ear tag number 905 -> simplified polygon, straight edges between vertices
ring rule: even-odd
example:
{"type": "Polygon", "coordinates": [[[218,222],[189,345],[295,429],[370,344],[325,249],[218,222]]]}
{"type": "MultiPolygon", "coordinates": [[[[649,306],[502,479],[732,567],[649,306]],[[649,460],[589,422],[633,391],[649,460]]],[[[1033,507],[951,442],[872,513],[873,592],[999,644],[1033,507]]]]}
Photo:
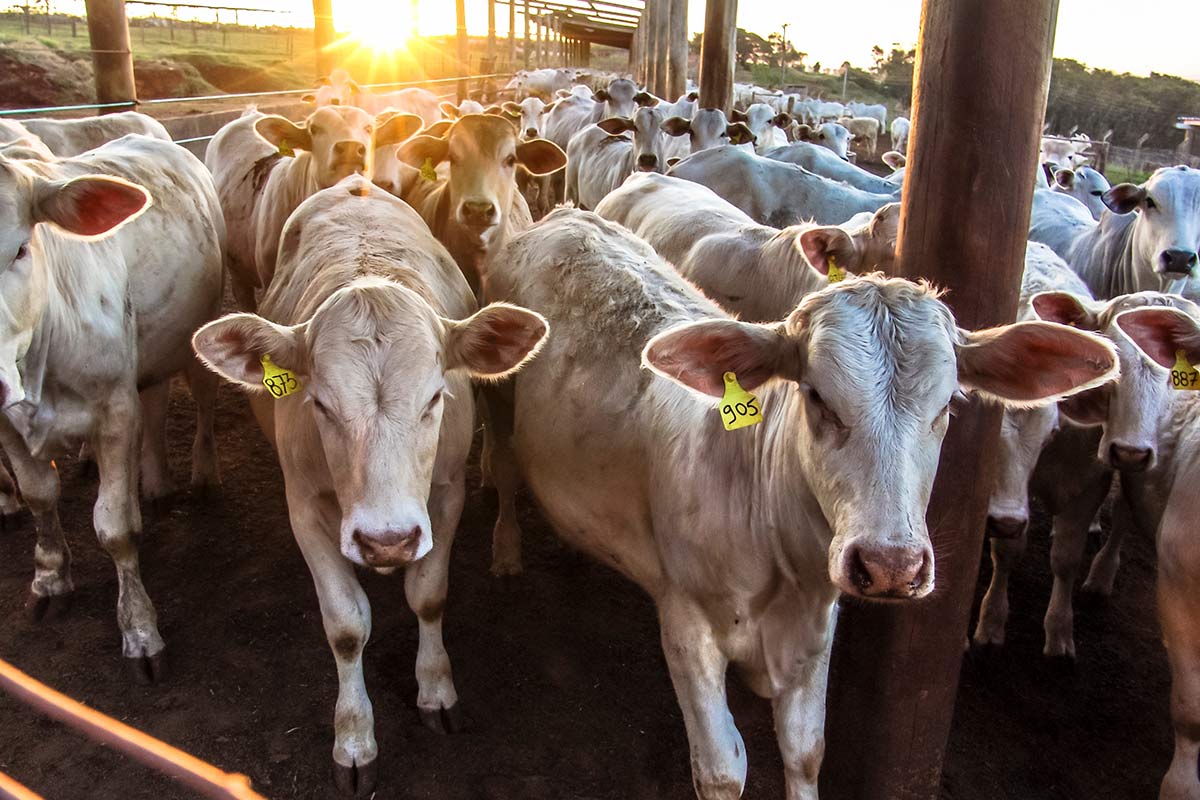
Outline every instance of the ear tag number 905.
{"type": "Polygon", "coordinates": [[[1173,390],[1182,391],[1200,391],[1200,373],[1188,363],[1185,350],[1176,350],[1176,362],[1171,371],[1171,386],[1173,390]]]}
{"type": "Polygon", "coordinates": [[[719,408],[725,430],[730,431],[757,424],[762,421],[762,416],[758,398],[741,387],[737,381],[735,373],[727,371],[724,375],[725,390],[719,408]]]}
{"type": "Polygon", "coordinates": [[[268,354],[261,357],[263,369],[263,384],[276,400],[298,392],[301,388],[301,384],[292,372],[281,368],[274,364],[268,354]]]}

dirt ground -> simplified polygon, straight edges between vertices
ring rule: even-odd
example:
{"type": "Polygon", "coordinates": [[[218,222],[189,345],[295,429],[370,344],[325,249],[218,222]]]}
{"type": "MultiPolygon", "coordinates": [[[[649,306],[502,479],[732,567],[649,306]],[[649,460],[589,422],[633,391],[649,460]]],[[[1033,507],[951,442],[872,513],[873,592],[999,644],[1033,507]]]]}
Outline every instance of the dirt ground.
{"type": "MultiPolygon", "coordinates": [[[[165,685],[141,688],[126,680],[114,616],[117,577],[91,532],[90,511],[96,484],[73,460],[61,461],[64,491],[62,518],[74,556],[76,595],[69,616],[51,624],[33,625],[22,611],[32,573],[33,528],[28,515],[11,520],[0,536],[0,655],[62,691],[224,768],[248,774],[262,794],[272,798],[330,798],[331,719],[337,684],[309,576],[288,528],[281,478],[273,456],[236,391],[223,386],[219,421],[224,495],[214,502],[182,493],[164,509],[148,511],[141,549],[143,575],[167,642],[172,674],[165,685]]],[[[487,573],[495,497],[472,488],[455,545],[445,635],[470,728],[459,736],[441,737],[421,727],[415,709],[416,626],[398,578],[364,577],[374,611],[374,632],[364,660],[382,760],[378,798],[436,798],[448,800],[685,800],[692,797],[685,732],[662,658],[651,604],[633,585],[558,544],[530,504],[525,504],[526,575],[514,584],[499,583],[487,573]]],[[[1172,751],[1167,713],[1168,675],[1153,613],[1153,548],[1148,541],[1129,541],[1114,597],[1107,603],[1079,608],[1076,625],[1080,664],[1073,674],[1042,660],[1041,618],[1050,587],[1045,524],[1036,527],[1023,568],[1013,581],[1009,645],[996,656],[966,660],[942,794],[956,800],[1083,800],[1153,798],[1172,751]]],[[[0,695],[0,768],[51,800],[167,800],[197,796],[0,695]]],[[[783,798],[782,773],[768,706],[731,678],[731,704],[749,752],[748,800],[783,798]]],[[[176,478],[185,479],[192,424],[189,398],[178,390],[172,400],[171,449],[176,478]]]]}

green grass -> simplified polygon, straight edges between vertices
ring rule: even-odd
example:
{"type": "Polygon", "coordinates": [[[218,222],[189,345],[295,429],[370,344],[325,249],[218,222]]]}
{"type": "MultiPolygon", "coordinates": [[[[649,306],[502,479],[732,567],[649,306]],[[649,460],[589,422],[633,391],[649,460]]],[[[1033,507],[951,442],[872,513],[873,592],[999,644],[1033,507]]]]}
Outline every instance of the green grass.
{"type": "Polygon", "coordinates": [[[1134,170],[1130,168],[1119,165],[1108,164],[1106,168],[1105,173],[1105,177],[1114,185],[1121,183],[1130,183],[1139,184],[1143,183],[1150,177],[1151,173],[1134,170]]]}

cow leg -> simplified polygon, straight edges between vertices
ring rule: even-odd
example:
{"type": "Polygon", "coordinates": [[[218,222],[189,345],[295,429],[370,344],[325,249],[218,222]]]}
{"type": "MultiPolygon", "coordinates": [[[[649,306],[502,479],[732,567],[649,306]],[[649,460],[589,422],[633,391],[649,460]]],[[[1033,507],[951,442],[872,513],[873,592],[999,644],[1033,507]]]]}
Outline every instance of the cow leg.
{"type": "Polygon", "coordinates": [[[324,630],[335,659],[339,686],[334,716],[334,739],[333,754],[335,783],[342,793],[355,797],[370,797],[376,786],[378,765],[372,706],[366,690],[362,665],[362,653],[370,634],[371,612],[369,602],[355,575],[352,564],[342,556],[337,542],[340,516],[337,508],[289,487],[287,494],[293,532],[311,573],[318,597],[324,630]]]}
{"type": "Polygon", "coordinates": [[[658,601],[662,645],[688,735],[694,787],[699,800],[736,800],[741,796],[746,777],[747,765],[744,743],[728,708],[726,697],[726,673],[728,662],[715,640],[711,627],[699,608],[686,597],[668,595],[658,601]]]}
{"type": "Polygon", "coordinates": [[[784,764],[787,790],[787,800],[818,800],[818,775],[824,752],[825,699],[833,634],[831,629],[824,650],[804,664],[798,671],[794,682],[773,699],[773,706],[776,734],[784,764]]]}
{"type": "Polygon", "coordinates": [[[257,309],[257,303],[255,295],[255,286],[239,276],[240,268],[229,268],[228,273],[231,279],[231,290],[239,310],[253,314],[257,309]]]}
{"type": "Polygon", "coordinates": [[[1008,595],[1008,583],[1011,573],[1025,551],[1027,540],[1027,530],[1024,530],[1017,539],[1006,539],[992,538],[990,542],[993,566],[993,570],[989,586],[981,605],[978,622],[973,637],[976,644],[1000,646],[1004,644],[1006,623],[1009,614],[1008,595]]]}
{"type": "Polygon", "coordinates": [[[1172,678],[1170,710],[1175,739],[1173,759],[1160,787],[1160,800],[1197,800],[1200,796],[1200,694],[1200,631],[1195,623],[1200,617],[1200,597],[1196,590],[1200,569],[1200,552],[1193,537],[1198,503],[1193,497],[1189,486],[1171,493],[1158,532],[1157,561],[1158,565],[1157,588],[1158,613],[1172,678]]]}
{"type": "Polygon", "coordinates": [[[166,442],[166,426],[169,396],[170,379],[140,391],[140,405],[143,424],[141,450],[142,496],[148,500],[157,500],[171,493],[172,489],[169,472],[166,442]]]}
{"type": "Polygon", "coordinates": [[[465,500],[465,477],[461,472],[446,483],[435,483],[431,491],[428,507],[432,527],[433,549],[419,561],[407,568],[405,579],[405,589],[407,601],[417,617],[419,629],[419,646],[416,663],[416,676],[418,684],[418,709],[423,724],[438,733],[455,733],[462,729],[463,721],[453,680],[451,665],[442,639],[442,618],[447,594],[450,552],[465,500]]]}
{"type": "Polygon", "coordinates": [[[1054,519],[1050,560],[1054,578],[1051,597],[1044,619],[1045,641],[1044,656],[1074,658],[1072,593],[1086,544],[1089,527],[1108,490],[1108,483],[1097,485],[1063,509],[1054,519]]]}
{"type": "Polygon", "coordinates": [[[512,382],[483,387],[491,436],[488,472],[498,493],[498,514],[493,533],[493,557],[491,572],[497,576],[512,576],[522,573],[521,548],[521,530],[517,519],[516,496],[522,484],[522,479],[512,447],[512,435],[515,410],[512,382]]]}
{"type": "Polygon", "coordinates": [[[123,652],[135,680],[140,683],[149,683],[161,679],[165,673],[164,643],[157,629],[156,612],[141,580],[134,536],[141,532],[142,523],[138,499],[138,449],[141,442],[141,422],[137,397],[131,388],[128,393],[116,397],[103,410],[93,441],[100,476],[99,493],[94,509],[94,525],[100,544],[112,559],[117,571],[119,586],[117,615],[122,634],[123,652]]]}
{"type": "Polygon", "coordinates": [[[214,425],[216,401],[219,379],[217,375],[203,366],[197,359],[193,358],[189,363],[185,374],[196,408],[196,431],[193,443],[191,485],[198,488],[215,488],[220,486],[220,479],[214,425]]]}
{"type": "Polygon", "coordinates": [[[1108,537],[1092,561],[1088,575],[1082,587],[1083,591],[1106,597],[1112,594],[1115,579],[1120,563],[1120,552],[1126,533],[1135,525],[1128,501],[1123,492],[1118,495],[1114,504],[1112,524],[1108,537]]]}

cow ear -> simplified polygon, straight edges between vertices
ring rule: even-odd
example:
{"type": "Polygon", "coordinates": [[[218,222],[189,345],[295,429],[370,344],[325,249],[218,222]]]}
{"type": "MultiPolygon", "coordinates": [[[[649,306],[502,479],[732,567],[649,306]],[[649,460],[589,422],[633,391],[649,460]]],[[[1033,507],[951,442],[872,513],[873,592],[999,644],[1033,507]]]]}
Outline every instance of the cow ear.
{"type": "Polygon", "coordinates": [[[555,93],[556,97],[561,98],[565,98],[571,96],[572,92],[566,89],[558,89],[555,93]]]}
{"type": "Polygon", "coordinates": [[[884,164],[893,170],[897,170],[906,166],[906,156],[896,151],[887,151],[880,157],[884,164]]]}
{"type": "Polygon", "coordinates": [[[89,237],[102,235],[140,214],[152,202],[149,193],[141,187],[118,178],[96,175],[78,177],[68,181],[48,181],[40,178],[36,179],[34,193],[33,222],[48,222],[72,234],[89,237]]]}
{"type": "Polygon", "coordinates": [[[523,308],[503,303],[494,303],[485,307],[467,319],[460,321],[445,320],[448,330],[445,351],[447,369],[465,369],[473,378],[498,379],[518,369],[539,350],[546,338],[549,328],[547,321],[539,314],[523,308]]]}
{"type": "Polygon", "coordinates": [[[1047,321],[1091,331],[1096,331],[1098,326],[1097,315],[1099,310],[1103,305],[1092,306],[1084,299],[1072,293],[1063,291],[1052,291],[1035,294],[1030,302],[1033,309],[1040,319],[1047,321]]]}
{"type": "Polygon", "coordinates": [[[672,168],[682,160],[680,157],[675,156],[667,158],[667,163],[668,169],[672,168]]]}
{"type": "Polygon", "coordinates": [[[503,110],[501,106],[497,105],[493,105],[486,108],[484,112],[485,115],[498,116],[503,115],[503,110]]]}
{"type": "Polygon", "coordinates": [[[956,351],[959,383],[966,389],[974,389],[1009,406],[1035,406],[1096,387],[1118,376],[1118,362],[1114,346],[1102,337],[1058,324],[1043,322],[1022,322],[978,332],[960,331],[956,351]]]}
{"type": "Polygon", "coordinates": [[[604,89],[599,89],[593,93],[593,99],[598,102],[602,103],[607,102],[610,98],[608,92],[604,89]]]}
{"type": "Polygon", "coordinates": [[[418,132],[423,124],[423,120],[418,115],[392,112],[380,125],[379,121],[383,116],[377,117],[377,127],[374,138],[374,147],[382,147],[403,142],[418,132]]]}
{"type": "Polygon", "coordinates": [[[1144,187],[1129,183],[1123,183],[1111,188],[1102,195],[1102,200],[1107,208],[1117,214],[1125,214],[1130,213],[1136,209],[1145,201],[1147,194],[1144,187]]]}
{"type": "Polygon", "coordinates": [[[503,103],[501,107],[504,114],[510,117],[519,119],[522,114],[522,107],[516,103],[511,101],[508,101],[503,103]]]}
{"type": "Polygon", "coordinates": [[[822,276],[828,276],[831,259],[835,263],[840,263],[843,267],[855,262],[856,250],[853,240],[847,232],[835,226],[822,226],[804,231],[798,238],[798,245],[806,261],[822,276]]]}
{"type": "Polygon", "coordinates": [[[598,128],[611,135],[619,135],[628,131],[634,130],[636,126],[630,119],[622,117],[611,117],[596,123],[598,128]]]}
{"type": "Polygon", "coordinates": [[[748,126],[742,122],[735,122],[727,127],[727,134],[731,143],[737,145],[748,144],[752,145],[756,143],[756,137],[748,126]]]}
{"type": "Polygon", "coordinates": [[[635,103],[640,107],[653,107],[659,104],[659,99],[655,96],[645,91],[639,91],[634,97],[635,103]]]}
{"type": "Polygon", "coordinates": [[[438,138],[445,138],[450,130],[454,125],[454,121],[450,120],[440,120],[422,130],[421,135],[438,138]]]}
{"type": "Polygon", "coordinates": [[[675,116],[667,119],[660,125],[661,129],[669,135],[675,137],[684,135],[690,133],[690,120],[682,117],[675,116]]]}
{"type": "Polygon", "coordinates": [[[1177,309],[1165,307],[1148,307],[1123,312],[1116,317],[1116,324],[1151,361],[1170,369],[1176,362],[1177,352],[1182,350],[1190,365],[1200,364],[1200,327],[1192,317],[1177,309]]]}
{"type": "Polygon", "coordinates": [[[1075,424],[1084,427],[1092,427],[1102,425],[1108,419],[1109,393],[1108,387],[1102,386],[1093,389],[1087,390],[1058,402],[1059,412],[1075,424]]]}
{"type": "Polygon", "coordinates": [[[311,151],[312,147],[311,137],[305,125],[298,126],[285,118],[277,115],[269,115],[258,120],[255,124],[255,130],[260,136],[275,148],[279,149],[284,147],[311,151]]]}
{"type": "Polygon", "coordinates": [[[563,168],[567,162],[566,154],[553,142],[543,139],[535,139],[519,143],[516,148],[516,154],[519,161],[531,175],[539,176],[551,174],[563,168]]]}
{"type": "Polygon", "coordinates": [[[311,105],[316,105],[317,101],[317,98],[315,94],[309,93],[301,96],[300,100],[304,103],[311,105]]]}
{"type": "Polygon", "coordinates": [[[437,105],[445,117],[452,120],[458,118],[460,114],[458,107],[454,104],[447,101],[442,101],[437,105]]]}
{"type": "Polygon", "coordinates": [[[1070,192],[1074,187],[1076,176],[1075,171],[1068,169],[1059,169],[1054,174],[1054,181],[1060,187],[1070,192]]]}
{"type": "Polygon", "coordinates": [[[725,391],[724,374],[732,371],[742,387],[750,391],[778,374],[788,346],[780,324],[768,326],[725,319],[687,323],[658,334],[648,342],[642,354],[642,364],[655,372],[700,393],[721,398],[725,391]]]}
{"type": "Polygon", "coordinates": [[[432,165],[436,165],[446,158],[449,144],[446,139],[422,134],[414,137],[403,143],[397,150],[396,157],[402,163],[414,168],[422,168],[428,159],[432,165]]]}
{"type": "Polygon", "coordinates": [[[267,355],[276,366],[302,375],[307,373],[303,335],[307,322],[290,328],[278,325],[254,314],[236,312],[202,326],[192,337],[192,346],[197,355],[206,366],[228,380],[254,390],[264,391],[262,358],[267,355]]]}
{"type": "Polygon", "coordinates": [[[748,119],[747,113],[735,108],[730,111],[729,120],[733,122],[746,122],[748,119]]]}
{"type": "Polygon", "coordinates": [[[686,99],[691,102],[696,102],[699,98],[699,93],[695,91],[690,92],[686,95],[686,99]]]}
{"type": "Polygon", "coordinates": [[[787,113],[781,112],[774,117],[772,121],[775,126],[780,128],[784,128],[791,124],[793,118],[787,113]]]}

